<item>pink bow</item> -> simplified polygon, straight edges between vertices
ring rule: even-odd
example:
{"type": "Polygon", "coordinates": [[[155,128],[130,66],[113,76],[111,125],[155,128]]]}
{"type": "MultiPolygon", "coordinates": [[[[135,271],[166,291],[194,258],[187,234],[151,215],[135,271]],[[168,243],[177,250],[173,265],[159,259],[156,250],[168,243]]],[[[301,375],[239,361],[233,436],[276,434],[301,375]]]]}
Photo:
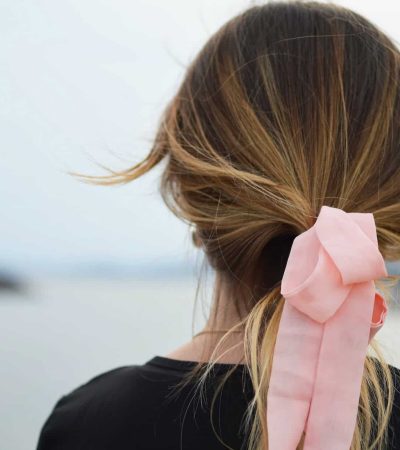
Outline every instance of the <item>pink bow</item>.
{"type": "Polygon", "coordinates": [[[373,213],[347,213],[337,208],[323,206],[314,225],[294,240],[282,280],[281,293],[286,300],[281,319],[274,354],[267,400],[267,417],[269,450],[295,450],[305,430],[304,450],[349,450],[355,429],[364,363],[369,342],[384,323],[387,310],[385,300],[375,289],[374,280],[387,275],[383,257],[379,251],[373,213]]]}

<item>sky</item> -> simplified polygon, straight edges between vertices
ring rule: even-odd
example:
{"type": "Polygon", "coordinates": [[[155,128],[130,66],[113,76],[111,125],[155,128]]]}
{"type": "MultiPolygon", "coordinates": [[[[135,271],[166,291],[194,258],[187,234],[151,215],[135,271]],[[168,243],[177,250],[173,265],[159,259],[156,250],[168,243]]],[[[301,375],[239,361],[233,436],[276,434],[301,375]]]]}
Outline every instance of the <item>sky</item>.
{"type": "MultiPolygon", "coordinates": [[[[96,174],[103,173],[96,163],[116,169],[125,168],[147,155],[162,110],[179,85],[188,64],[212,33],[229,18],[254,2],[234,0],[168,0],[56,0],[28,1],[0,0],[0,125],[1,147],[0,170],[0,269],[32,273],[41,272],[106,270],[132,266],[150,267],[171,267],[193,261],[199,256],[191,245],[190,229],[167,209],[158,192],[160,168],[125,186],[103,187],[84,184],[69,176],[68,171],[96,174]]],[[[400,37],[398,24],[400,6],[392,1],[362,1],[337,2],[363,13],[397,41],[400,37]]]]}

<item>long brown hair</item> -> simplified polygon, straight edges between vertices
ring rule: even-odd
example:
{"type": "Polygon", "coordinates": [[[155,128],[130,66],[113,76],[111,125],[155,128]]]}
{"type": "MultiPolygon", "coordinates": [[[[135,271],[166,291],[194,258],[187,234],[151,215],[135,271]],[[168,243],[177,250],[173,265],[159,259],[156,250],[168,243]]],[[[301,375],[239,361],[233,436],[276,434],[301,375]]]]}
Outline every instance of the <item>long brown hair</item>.
{"type": "MultiPolygon", "coordinates": [[[[127,183],[143,175],[163,160],[165,164],[161,180],[161,193],[168,207],[180,218],[195,228],[195,241],[202,245],[210,265],[223,281],[231,301],[236,307],[245,328],[245,360],[255,392],[249,413],[249,450],[268,449],[265,418],[266,396],[275,340],[283,303],[280,291],[280,282],[293,239],[313,225],[323,204],[354,212],[372,212],[375,218],[380,249],[386,260],[400,259],[400,147],[399,52],[393,42],[372,23],[348,9],[323,2],[274,2],[252,7],[230,20],[212,36],[191,64],[178,91],[166,108],[150,152],[143,160],[126,170],[86,179],[103,184],[127,183]]],[[[366,358],[357,425],[351,450],[383,448],[394,389],[389,368],[378,353],[366,358]]],[[[214,302],[219,299],[217,288],[214,302]]]]}

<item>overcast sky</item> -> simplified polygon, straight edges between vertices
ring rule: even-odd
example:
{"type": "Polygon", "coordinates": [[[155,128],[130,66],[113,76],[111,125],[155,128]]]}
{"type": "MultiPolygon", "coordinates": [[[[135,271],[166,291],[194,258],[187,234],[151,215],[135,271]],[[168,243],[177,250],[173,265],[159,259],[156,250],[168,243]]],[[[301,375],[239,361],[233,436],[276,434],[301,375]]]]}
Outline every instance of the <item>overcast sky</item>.
{"type": "MultiPolygon", "coordinates": [[[[182,262],[194,257],[187,226],[179,222],[165,207],[157,192],[159,170],[126,186],[112,188],[84,185],[65,173],[70,170],[98,173],[94,160],[114,168],[122,168],[141,159],[148,151],[160,113],[180,82],[186,66],[205,41],[222,23],[252,2],[235,0],[141,0],[84,0],[30,1],[0,0],[0,125],[1,147],[0,170],[0,268],[45,270],[87,264],[160,264],[182,262]]],[[[339,2],[365,14],[398,41],[400,8],[394,1],[364,1],[339,2]]]]}

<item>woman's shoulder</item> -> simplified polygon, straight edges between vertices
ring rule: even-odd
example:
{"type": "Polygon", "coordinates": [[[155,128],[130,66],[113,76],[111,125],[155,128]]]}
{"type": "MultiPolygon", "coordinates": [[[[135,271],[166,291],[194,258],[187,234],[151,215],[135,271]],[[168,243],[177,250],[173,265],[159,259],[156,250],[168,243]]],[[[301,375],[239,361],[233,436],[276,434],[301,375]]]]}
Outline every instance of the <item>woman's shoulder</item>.
{"type": "Polygon", "coordinates": [[[156,366],[146,363],[142,365],[121,366],[98,374],[61,397],[56,403],[43,425],[39,437],[37,450],[48,450],[56,448],[61,450],[83,448],[85,442],[92,448],[100,449],[113,447],[118,448],[132,447],[135,433],[160,401],[165,397],[165,390],[172,379],[176,379],[176,374],[172,373],[170,377],[160,373],[156,366]]]}

